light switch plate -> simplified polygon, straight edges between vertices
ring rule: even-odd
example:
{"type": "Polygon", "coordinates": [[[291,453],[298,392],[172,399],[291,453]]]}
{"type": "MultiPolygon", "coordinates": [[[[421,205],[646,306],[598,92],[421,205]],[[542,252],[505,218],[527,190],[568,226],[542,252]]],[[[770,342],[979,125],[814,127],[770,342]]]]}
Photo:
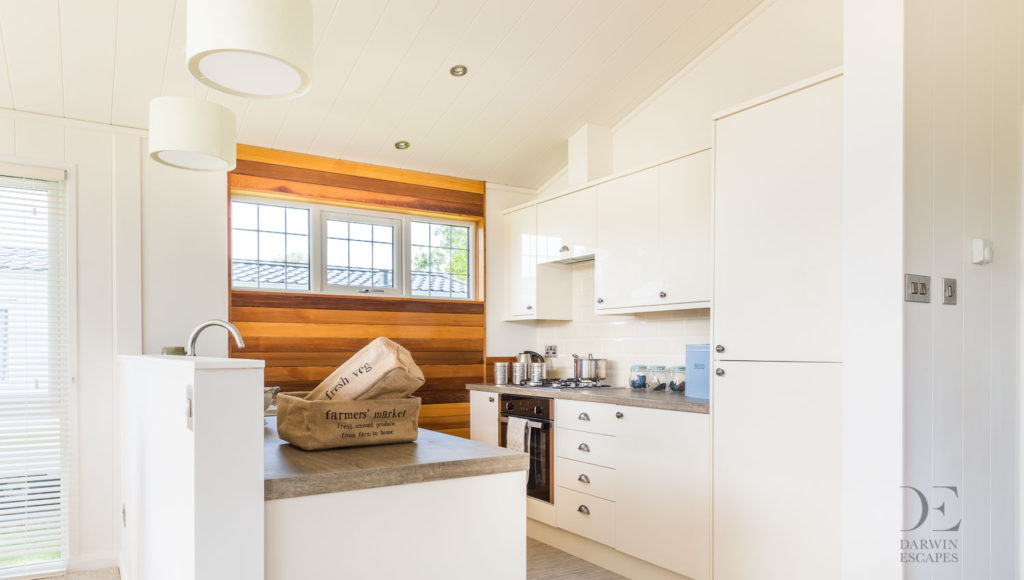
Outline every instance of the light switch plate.
{"type": "Polygon", "coordinates": [[[942,303],[946,305],[957,305],[957,280],[952,278],[943,278],[942,299],[942,303]]]}
{"type": "Polygon", "coordinates": [[[930,276],[907,274],[905,276],[905,301],[910,302],[929,303],[931,294],[931,285],[930,276]]]}

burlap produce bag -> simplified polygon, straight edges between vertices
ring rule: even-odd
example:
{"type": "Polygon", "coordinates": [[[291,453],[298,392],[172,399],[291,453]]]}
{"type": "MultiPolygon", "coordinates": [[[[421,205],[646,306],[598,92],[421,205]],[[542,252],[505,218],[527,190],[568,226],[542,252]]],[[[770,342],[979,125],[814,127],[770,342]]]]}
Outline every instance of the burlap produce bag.
{"type": "Polygon", "coordinates": [[[308,400],[359,400],[383,398],[401,398],[409,396],[426,381],[421,369],[417,366],[407,349],[385,337],[378,337],[341,365],[317,386],[308,396],[308,400]]]}
{"type": "Polygon", "coordinates": [[[277,429],[280,438],[303,450],[310,451],[337,448],[411,442],[418,437],[418,415],[422,399],[416,397],[351,401],[327,400],[308,400],[297,394],[279,393],[278,398],[277,429]]]}

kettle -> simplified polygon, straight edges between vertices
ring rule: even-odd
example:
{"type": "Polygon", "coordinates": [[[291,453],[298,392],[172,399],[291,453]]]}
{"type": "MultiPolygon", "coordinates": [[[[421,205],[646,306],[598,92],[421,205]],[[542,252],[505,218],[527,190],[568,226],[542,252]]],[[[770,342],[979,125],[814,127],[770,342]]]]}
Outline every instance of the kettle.
{"type": "Polygon", "coordinates": [[[531,362],[539,362],[543,363],[546,362],[543,356],[536,352],[526,350],[516,355],[516,362],[525,364],[528,369],[531,362]]]}

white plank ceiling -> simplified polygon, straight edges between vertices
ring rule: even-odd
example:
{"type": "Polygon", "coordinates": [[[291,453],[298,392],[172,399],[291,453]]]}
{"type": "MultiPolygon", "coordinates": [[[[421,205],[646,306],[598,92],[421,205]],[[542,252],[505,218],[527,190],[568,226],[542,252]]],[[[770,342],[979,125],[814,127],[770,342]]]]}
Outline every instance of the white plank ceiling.
{"type": "Polygon", "coordinates": [[[0,0],[0,107],[145,129],[149,99],[161,95],[192,95],[227,105],[239,119],[239,142],[325,156],[485,180],[524,187],[538,187],[566,164],[566,139],[586,122],[612,127],[761,1],[747,0],[313,0],[316,48],[312,90],[302,98],[286,101],[247,100],[210,90],[191,78],[184,63],[185,0],[0,0]],[[469,75],[456,79],[447,73],[454,64],[468,65],[469,75]],[[400,152],[392,146],[398,140],[410,140],[412,148],[400,152]]]}

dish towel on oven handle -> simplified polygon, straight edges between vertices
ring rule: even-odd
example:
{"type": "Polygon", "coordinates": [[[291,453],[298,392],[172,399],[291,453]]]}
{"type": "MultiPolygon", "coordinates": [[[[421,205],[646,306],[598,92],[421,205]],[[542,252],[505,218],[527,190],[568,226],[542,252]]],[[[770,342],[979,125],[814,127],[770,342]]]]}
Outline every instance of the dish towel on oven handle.
{"type": "Polygon", "coordinates": [[[510,450],[529,453],[529,443],[530,439],[529,434],[530,429],[528,419],[517,417],[508,417],[506,444],[506,448],[510,450]]]}

